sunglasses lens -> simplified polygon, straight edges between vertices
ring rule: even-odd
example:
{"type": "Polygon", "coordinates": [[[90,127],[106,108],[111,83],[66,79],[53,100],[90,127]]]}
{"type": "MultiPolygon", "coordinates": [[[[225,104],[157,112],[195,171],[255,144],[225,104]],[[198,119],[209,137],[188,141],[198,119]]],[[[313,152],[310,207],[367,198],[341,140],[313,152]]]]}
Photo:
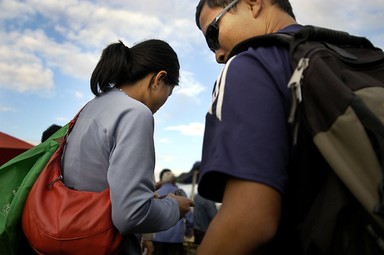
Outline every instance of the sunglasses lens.
{"type": "Polygon", "coordinates": [[[206,32],[206,40],[209,48],[213,51],[217,50],[219,47],[218,36],[219,32],[217,28],[215,26],[211,25],[209,25],[206,32]]]}

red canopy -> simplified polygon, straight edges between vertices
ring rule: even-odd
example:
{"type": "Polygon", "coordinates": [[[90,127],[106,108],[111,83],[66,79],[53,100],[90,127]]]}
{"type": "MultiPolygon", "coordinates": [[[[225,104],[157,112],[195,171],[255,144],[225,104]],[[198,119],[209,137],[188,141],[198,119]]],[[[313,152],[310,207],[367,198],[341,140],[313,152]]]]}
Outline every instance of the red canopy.
{"type": "Polygon", "coordinates": [[[35,146],[19,139],[9,135],[2,132],[0,132],[0,166],[2,165],[14,157],[33,147],[35,146]]]}

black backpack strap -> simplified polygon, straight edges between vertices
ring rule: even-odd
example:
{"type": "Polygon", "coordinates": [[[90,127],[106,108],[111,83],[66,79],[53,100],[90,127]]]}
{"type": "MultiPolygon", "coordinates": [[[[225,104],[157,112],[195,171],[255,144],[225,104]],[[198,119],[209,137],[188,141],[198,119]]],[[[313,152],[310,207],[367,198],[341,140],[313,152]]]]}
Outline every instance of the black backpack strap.
{"type": "Polygon", "coordinates": [[[246,40],[238,44],[233,48],[228,57],[228,59],[246,50],[250,47],[259,47],[280,46],[287,47],[291,44],[290,43],[293,38],[293,34],[283,33],[270,33],[272,34],[268,34],[260,36],[253,37],[246,40]]]}
{"type": "MultiPolygon", "coordinates": [[[[285,47],[289,46],[291,55],[298,45],[306,41],[317,41],[329,44],[341,46],[346,46],[362,48],[370,48],[375,49],[375,47],[367,38],[355,36],[343,31],[333,30],[321,27],[307,25],[295,33],[273,33],[250,38],[236,45],[229,54],[228,59],[236,55],[241,52],[246,50],[250,47],[284,46],[285,47]]],[[[340,55],[344,55],[343,51],[340,55]]]]}
{"type": "Polygon", "coordinates": [[[351,46],[361,48],[375,48],[373,44],[367,39],[363,37],[353,36],[346,32],[342,31],[333,30],[321,27],[307,25],[302,28],[299,32],[295,33],[295,38],[298,42],[296,43],[299,44],[304,41],[314,41],[325,42],[337,45],[351,46]]]}

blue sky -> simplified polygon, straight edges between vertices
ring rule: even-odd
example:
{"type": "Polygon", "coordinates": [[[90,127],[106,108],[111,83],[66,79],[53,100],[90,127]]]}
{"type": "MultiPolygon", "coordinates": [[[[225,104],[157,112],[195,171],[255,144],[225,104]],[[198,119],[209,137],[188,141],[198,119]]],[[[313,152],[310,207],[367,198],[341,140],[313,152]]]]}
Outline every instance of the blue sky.
{"type": "MultiPolygon", "coordinates": [[[[213,54],[207,49],[204,38],[195,25],[194,19],[195,7],[198,1],[188,0],[108,0],[67,0],[63,1],[51,0],[0,0],[0,131],[35,144],[39,142],[43,131],[53,123],[63,125],[69,121],[85,103],[94,97],[89,88],[89,77],[99,58],[101,52],[108,44],[121,40],[128,46],[145,39],[156,38],[168,41],[178,54],[181,66],[181,83],[169,100],[155,115],[156,177],[162,168],[169,168],[176,173],[189,171],[194,162],[200,159],[205,115],[210,102],[212,85],[222,67],[215,63],[213,54]]],[[[353,34],[367,37],[379,47],[384,49],[384,29],[382,25],[384,9],[384,2],[380,0],[357,1],[353,0],[323,1],[317,0],[291,0],[298,22],[302,24],[311,24],[348,31],[353,34]]]]}

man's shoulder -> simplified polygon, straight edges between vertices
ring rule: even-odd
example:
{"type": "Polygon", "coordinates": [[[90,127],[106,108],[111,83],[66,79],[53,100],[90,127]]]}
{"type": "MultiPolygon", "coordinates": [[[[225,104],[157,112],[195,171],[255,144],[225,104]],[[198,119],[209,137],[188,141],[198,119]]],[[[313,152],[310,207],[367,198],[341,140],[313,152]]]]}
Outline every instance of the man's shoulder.
{"type": "Polygon", "coordinates": [[[299,24],[293,24],[289,25],[279,30],[277,33],[295,33],[299,31],[299,30],[303,28],[303,25],[299,24]]]}
{"type": "Polygon", "coordinates": [[[236,45],[231,51],[228,58],[230,59],[234,57],[252,55],[252,57],[264,56],[267,55],[266,60],[270,59],[274,56],[267,56],[270,54],[275,54],[277,49],[285,51],[288,51],[289,45],[289,40],[288,35],[293,35],[299,31],[304,26],[297,24],[293,24],[288,26],[287,26],[276,32],[258,36],[252,37],[245,40],[236,45]]]}
{"type": "Polygon", "coordinates": [[[255,45],[250,44],[247,49],[240,52],[229,59],[227,63],[227,76],[232,77],[238,77],[240,73],[244,74],[241,79],[245,79],[247,77],[254,80],[255,75],[259,76],[265,73],[267,75],[266,69],[267,70],[285,71],[284,70],[290,71],[289,52],[288,47],[284,47],[280,45],[269,46],[267,47],[262,47],[255,45]]]}

